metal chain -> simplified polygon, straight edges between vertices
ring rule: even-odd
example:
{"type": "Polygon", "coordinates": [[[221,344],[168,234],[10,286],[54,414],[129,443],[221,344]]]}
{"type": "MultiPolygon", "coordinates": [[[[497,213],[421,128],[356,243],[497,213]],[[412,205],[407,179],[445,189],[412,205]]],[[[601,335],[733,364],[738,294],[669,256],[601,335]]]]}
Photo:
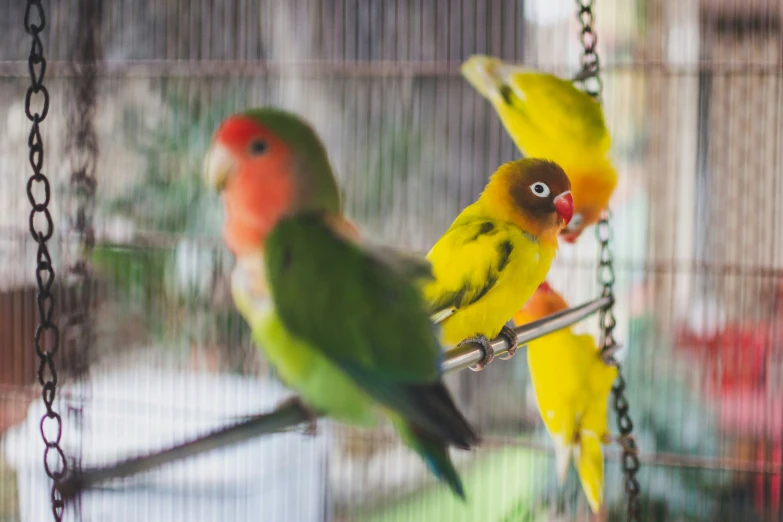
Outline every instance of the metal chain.
{"type": "MultiPolygon", "coordinates": [[[[93,219],[95,204],[96,182],[95,175],[99,151],[97,137],[93,121],[96,110],[97,92],[97,66],[102,57],[100,42],[101,0],[81,0],[75,12],[76,20],[75,42],[70,54],[70,97],[66,151],[70,161],[70,186],[68,202],[69,227],[65,253],[68,278],[68,314],[65,320],[64,343],[64,360],[73,377],[81,381],[78,394],[73,395],[68,405],[68,416],[80,430],[85,426],[85,408],[90,398],[89,372],[93,331],[91,312],[94,297],[93,276],[90,262],[95,242],[93,219]]],[[[81,469],[82,448],[80,444],[71,457],[75,468],[81,469]]]]}
{"type": "MultiPolygon", "coordinates": [[[[599,262],[597,272],[598,283],[602,286],[602,296],[611,298],[610,304],[599,312],[600,341],[601,353],[606,362],[617,367],[619,375],[612,388],[613,403],[617,416],[617,424],[622,444],[622,457],[621,464],[624,477],[624,487],[627,499],[626,510],[626,520],[633,522],[640,520],[641,513],[639,497],[640,485],[636,476],[640,467],[636,442],[632,436],[633,424],[629,412],[629,404],[625,396],[626,384],[619,364],[614,355],[619,347],[614,336],[614,329],[617,323],[613,312],[615,275],[611,248],[612,232],[610,223],[611,213],[607,207],[596,225],[595,235],[600,245],[599,262]]],[[[580,39],[583,49],[580,62],[582,69],[575,79],[585,93],[601,104],[603,86],[600,74],[600,63],[597,51],[597,36],[593,28],[594,20],[593,8],[594,0],[576,0],[578,9],[577,16],[581,24],[580,39]]]]}
{"type": "Polygon", "coordinates": [[[611,304],[599,312],[599,325],[601,332],[600,343],[602,356],[607,364],[617,366],[618,376],[612,388],[613,403],[617,416],[617,422],[622,448],[622,456],[621,465],[624,477],[624,486],[627,497],[627,521],[639,521],[641,509],[639,499],[640,485],[636,476],[640,467],[636,442],[632,436],[633,424],[629,412],[629,404],[625,396],[626,384],[619,364],[614,355],[619,348],[614,336],[616,321],[613,311],[614,301],[613,287],[615,280],[612,253],[610,247],[612,236],[610,224],[611,213],[607,208],[596,225],[596,237],[600,244],[600,252],[598,272],[598,281],[602,288],[602,296],[611,296],[611,304]]]}
{"type": "Polygon", "coordinates": [[[610,242],[612,238],[612,232],[610,224],[611,212],[608,208],[602,214],[600,219],[596,224],[595,234],[600,247],[597,279],[602,288],[602,296],[611,298],[610,304],[599,312],[599,324],[601,335],[599,344],[602,348],[602,355],[607,363],[616,365],[615,353],[619,347],[614,337],[614,329],[616,325],[616,320],[613,312],[614,300],[613,288],[615,281],[615,275],[613,263],[613,256],[610,246],[610,242]]]}
{"type": "Polygon", "coordinates": [[[602,81],[600,77],[600,64],[597,52],[597,36],[593,28],[594,16],[592,11],[594,0],[576,0],[578,9],[577,17],[581,25],[580,35],[580,39],[583,49],[580,59],[581,69],[580,73],[575,77],[574,81],[579,83],[584,91],[600,103],[602,98],[602,81]]]}
{"type": "Polygon", "coordinates": [[[86,376],[89,368],[89,350],[92,340],[92,326],[88,317],[92,302],[92,272],[90,268],[91,255],[95,242],[93,219],[95,204],[96,182],[95,175],[99,151],[97,137],[93,122],[96,109],[97,87],[97,63],[100,58],[100,48],[98,44],[101,0],[81,0],[77,10],[76,39],[69,64],[71,70],[70,95],[72,102],[69,106],[66,151],[70,161],[70,186],[68,202],[69,225],[68,236],[68,287],[74,297],[68,304],[68,316],[66,321],[67,337],[70,349],[66,351],[69,367],[76,377],[86,376]]]}
{"type": "Polygon", "coordinates": [[[40,128],[49,111],[49,94],[43,83],[46,67],[40,35],[46,26],[45,14],[40,0],[28,0],[24,16],[25,31],[33,38],[28,63],[31,82],[25,98],[25,112],[32,125],[28,141],[30,164],[33,172],[27,184],[27,194],[32,207],[29,217],[29,231],[37,243],[36,278],[38,287],[37,302],[40,323],[35,331],[34,340],[35,351],[40,360],[38,379],[42,387],[42,398],[47,411],[40,420],[40,430],[45,446],[43,459],[45,472],[53,482],[50,494],[51,505],[54,518],[58,522],[62,520],[64,505],[62,498],[54,484],[67,473],[67,461],[59,444],[62,436],[62,419],[54,408],[58,380],[54,360],[59,347],[59,330],[53,319],[55,300],[52,290],[55,279],[55,273],[47,244],[54,234],[53,220],[48,207],[51,191],[49,181],[43,173],[44,148],[40,128]]]}

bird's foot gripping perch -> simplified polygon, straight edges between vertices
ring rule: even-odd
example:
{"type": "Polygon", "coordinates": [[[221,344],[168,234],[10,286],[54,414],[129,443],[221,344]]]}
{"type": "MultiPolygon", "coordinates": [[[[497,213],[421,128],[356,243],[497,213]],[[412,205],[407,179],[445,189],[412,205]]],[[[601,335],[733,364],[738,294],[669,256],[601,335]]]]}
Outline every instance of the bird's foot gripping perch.
{"type": "Polygon", "coordinates": [[[512,358],[515,354],[517,350],[518,346],[517,339],[517,334],[513,329],[506,325],[504,325],[498,335],[498,336],[503,338],[507,343],[509,347],[506,355],[502,356],[498,356],[499,359],[504,360],[508,360],[512,358]]]}
{"type": "Polygon", "coordinates": [[[457,345],[458,347],[467,344],[475,343],[481,345],[483,350],[484,356],[481,361],[472,366],[469,367],[470,370],[478,372],[484,369],[494,358],[494,350],[492,347],[491,342],[485,335],[479,334],[478,335],[465,339],[457,345]]]}
{"type": "Polygon", "coordinates": [[[307,425],[303,431],[304,434],[310,436],[315,436],[318,434],[317,425],[318,415],[305,404],[299,396],[293,396],[280,403],[277,408],[277,411],[289,407],[296,407],[306,414],[307,418],[307,425]]]}

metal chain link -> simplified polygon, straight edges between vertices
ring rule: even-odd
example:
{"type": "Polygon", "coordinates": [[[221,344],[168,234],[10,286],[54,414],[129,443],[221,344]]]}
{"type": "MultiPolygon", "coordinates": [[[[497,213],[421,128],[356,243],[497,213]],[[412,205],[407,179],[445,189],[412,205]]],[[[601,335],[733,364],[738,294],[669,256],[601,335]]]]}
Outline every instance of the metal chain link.
{"type": "Polygon", "coordinates": [[[97,63],[100,59],[99,32],[101,0],[81,0],[77,10],[76,39],[69,62],[71,77],[69,89],[72,102],[69,106],[66,151],[70,161],[70,186],[68,202],[69,223],[67,245],[68,287],[74,297],[68,304],[68,316],[66,321],[67,337],[70,349],[66,350],[69,367],[77,378],[85,376],[89,368],[89,350],[92,340],[92,327],[89,318],[92,301],[92,272],[90,268],[91,255],[95,242],[93,219],[95,204],[96,182],[95,176],[99,150],[97,137],[93,121],[96,110],[97,88],[97,63]]]}
{"type": "Polygon", "coordinates": [[[599,312],[599,326],[601,331],[600,344],[602,356],[607,364],[617,366],[618,376],[612,388],[613,403],[617,416],[617,422],[622,448],[622,456],[621,465],[624,477],[624,486],[627,497],[627,520],[631,522],[640,520],[641,507],[639,499],[640,485],[636,476],[640,467],[636,442],[632,436],[633,424],[629,412],[629,404],[625,396],[626,384],[619,364],[614,355],[619,348],[614,335],[614,329],[617,323],[613,312],[614,300],[613,286],[615,281],[612,253],[610,247],[612,236],[610,223],[611,213],[607,208],[596,225],[596,237],[600,244],[600,253],[597,279],[602,288],[602,296],[611,296],[611,304],[599,312]]]}
{"type": "MultiPolygon", "coordinates": [[[[93,332],[91,313],[94,297],[93,275],[90,263],[95,242],[93,223],[96,187],[96,172],[99,150],[94,124],[97,96],[97,66],[102,57],[102,48],[100,44],[101,0],[81,0],[74,11],[76,19],[75,41],[70,53],[70,97],[66,153],[70,161],[70,188],[67,202],[69,219],[66,255],[68,299],[64,336],[64,360],[73,377],[81,381],[78,394],[72,396],[68,405],[68,418],[81,430],[85,424],[85,409],[90,397],[89,373],[93,332]]],[[[73,466],[80,470],[83,450],[81,443],[71,456],[73,466]]]]}
{"type": "Polygon", "coordinates": [[[46,26],[46,19],[41,0],[28,0],[24,16],[24,28],[32,38],[31,50],[28,60],[28,66],[31,82],[25,98],[25,114],[32,123],[28,141],[30,164],[33,172],[27,184],[27,195],[32,207],[29,217],[29,231],[38,245],[36,261],[37,301],[39,324],[35,331],[34,340],[35,351],[40,360],[38,379],[42,387],[42,398],[47,411],[40,420],[40,430],[45,446],[43,459],[45,472],[53,482],[50,493],[52,511],[55,521],[62,521],[64,505],[61,495],[54,484],[65,475],[68,467],[66,458],[59,444],[62,436],[62,419],[54,407],[58,379],[54,360],[59,348],[59,330],[53,319],[55,300],[52,289],[55,279],[55,273],[47,244],[54,234],[53,220],[48,207],[51,191],[49,180],[43,173],[44,150],[40,127],[49,112],[49,94],[43,83],[46,67],[40,35],[46,26]]]}
{"type": "MultiPolygon", "coordinates": [[[[619,375],[612,388],[613,403],[617,416],[617,424],[622,444],[622,457],[621,464],[624,477],[624,487],[627,499],[626,510],[626,520],[633,522],[639,521],[641,516],[639,496],[640,486],[636,476],[640,467],[636,442],[632,436],[633,424],[629,412],[629,405],[625,395],[626,385],[619,362],[614,358],[619,346],[614,336],[614,329],[617,323],[613,312],[615,275],[611,248],[612,232],[610,223],[611,213],[607,207],[596,225],[595,233],[600,246],[597,279],[602,288],[602,296],[611,298],[610,304],[599,312],[600,341],[601,353],[606,362],[617,367],[619,375]]],[[[577,17],[581,24],[580,39],[583,49],[580,62],[582,69],[574,79],[584,92],[601,104],[603,86],[600,74],[600,63],[597,51],[597,36],[593,28],[594,20],[593,8],[594,0],[576,0],[578,9],[577,17]]]]}
{"type": "Polygon", "coordinates": [[[602,100],[602,93],[603,85],[600,76],[600,64],[597,52],[597,36],[593,28],[594,16],[592,11],[594,0],[576,0],[578,9],[577,17],[581,25],[580,35],[580,39],[583,49],[580,59],[580,63],[582,68],[580,72],[574,79],[575,82],[579,83],[583,91],[588,94],[600,103],[602,100]]]}
{"type": "Polygon", "coordinates": [[[615,275],[613,263],[613,256],[610,246],[612,238],[612,232],[610,224],[611,212],[608,208],[602,213],[600,220],[596,224],[595,234],[600,247],[597,279],[602,288],[602,296],[611,298],[610,304],[599,312],[599,324],[601,335],[599,344],[602,348],[602,355],[606,363],[616,365],[617,363],[614,357],[615,353],[619,347],[614,337],[614,329],[616,325],[616,320],[613,312],[614,300],[613,288],[615,281],[615,275]]]}

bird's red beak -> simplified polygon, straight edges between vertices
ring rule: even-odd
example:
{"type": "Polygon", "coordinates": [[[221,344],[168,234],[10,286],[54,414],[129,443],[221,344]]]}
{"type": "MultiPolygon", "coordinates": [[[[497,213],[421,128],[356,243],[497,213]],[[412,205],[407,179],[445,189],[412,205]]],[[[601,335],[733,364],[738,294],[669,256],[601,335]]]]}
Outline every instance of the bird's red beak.
{"type": "Polygon", "coordinates": [[[539,285],[539,290],[543,293],[550,293],[553,291],[546,280],[539,285]]]}
{"type": "Polygon", "coordinates": [[[572,195],[570,190],[557,196],[553,202],[559,216],[564,219],[566,226],[571,221],[574,211],[574,204],[572,195]]]}

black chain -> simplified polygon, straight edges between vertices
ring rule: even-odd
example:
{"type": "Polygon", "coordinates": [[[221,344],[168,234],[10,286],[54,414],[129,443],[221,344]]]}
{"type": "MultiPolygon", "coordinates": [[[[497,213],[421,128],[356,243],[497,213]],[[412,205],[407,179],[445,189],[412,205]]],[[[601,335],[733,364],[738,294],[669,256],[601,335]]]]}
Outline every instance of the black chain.
{"type": "Polygon", "coordinates": [[[101,0],[81,0],[77,10],[76,39],[69,64],[71,70],[70,97],[66,151],[70,161],[70,186],[68,202],[69,225],[66,255],[68,256],[68,287],[73,299],[68,304],[68,315],[66,325],[69,348],[66,352],[69,368],[77,378],[86,376],[89,368],[89,350],[92,340],[92,327],[89,316],[92,300],[92,272],[90,268],[91,255],[95,242],[93,219],[95,204],[96,182],[95,175],[99,153],[98,142],[93,122],[96,110],[97,88],[97,63],[100,58],[99,33],[101,0]]]}
{"type": "Polygon", "coordinates": [[[62,520],[64,505],[62,498],[54,484],[66,474],[68,465],[64,454],[59,444],[62,436],[62,418],[53,408],[58,380],[54,360],[59,347],[59,330],[53,319],[55,300],[52,290],[55,279],[55,274],[47,244],[54,234],[53,220],[48,207],[51,191],[49,181],[42,172],[44,156],[43,142],[39,126],[46,118],[49,108],[49,94],[43,83],[46,67],[40,35],[46,26],[45,14],[40,0],[28,0],[24,16],[25,31],[33,38],[28,63],[31,82],[25,100],[25,112],[32,125],[28,141],[30,162],[33,172],[27,184],[27,194],[32,207],[29,219],[29,229],[38,246],[36,263],[37,297],[39,324],[35,331],[34,340],[35,351],[40,360],[38,379],[42,387],[42,397],[47,411],[40,420],[40,429],[45,445],[43,460],[46,474],[53,481],[50,497],[54,519],[58,522],[62,520]],[[34,193],[43,191],[41,201],[34,193]]]}
{"type": "MultiPolygon", "coordinates": [[[[68,417],[82,430],[84,426],[85,407],[90,398],[89,372],[93,329],[91,314],[94,296],[93,275],[90,262],[95,242],[93,219],[95,204],[96,182],[95,175],[99,151],[97,137],[93,122],[96,110],[97,92],[97,66],[102,57],[100,41],[101,0],[80,0],[79,7],[75,10],[76,22],[75,40],[70,57],[70,97],[66,151],[70,161],[70,186],[68,202],[69,222],[66,255],[66,264],[68,272],[68,314],[65,321],[64,342],[64,358],[68,369],[76,379],[81,380],[80,393],[72,397],[68,405],[68,417]]],[[[81,469],[82,448],[80,444],[72,457],[75,469],[81,469]]]]}
{"type": "MultiPolygon", "coordinates": [[[[639,496],[640,486],[636,476],[640,467],[636,442],[632,436],[633,424],[629,412],[629,405],[625,395],[626,385],[619,363],[614,357],[619,347],[614,336],[614,329],[617,323],[613,311],[615,301],[613,289],[615,281],[615,275],[611,248],[612,232],[610,224],[611,212],[607,207],[596,225],[596,237],[600,245],[599,262],[597,276],[598,282],[602,287],[602,296],[611,298],[609,305],[599,312],[599,325],[601,332],[600,343],[602,356],[606,362],[618,368],[618,377],[612,388],[613,403],[617,416],[617,424],[622,444],[622,457],[621,464],[624,477],[624,488],[627,496],[626,513],[628,522],[639,521],[641,516],[639,496]]],[[[575,79],[584,91],[601,104],[603,84],[600,75],[600,64],[597,52],[597,36],[594,30],[593,0],[576,0],[578,9],[577,16],[581,25],[580,38],[583,48],[580,62],[582,69],[575,79]]]]}
{"type": "Polygon", "coordinates": [[[627,518],[628,522],[640,520],[639,482],[636,476],[640,467],[636,442],[632,436],[633,424],[629,412],[629,404],[625,396],[626,384],[619,364],[615,358],[615,354],[619,347],[614,337],[616,321],[613,311],[614,299],[613,287],[615,278],[610,242],[612,238],[610,223],[611,213],[607,208],[596,225],[596,237],[600,244],[600,254],[598,272],[598,281],[602,288],[602,296],[611,297],[610,305],[599,312],[599,325],[601,332],[600,344],[602,355],[607,364],[618,366],[618,376],[612,388],[613,401],[622,448],[622,457],[621,464],[624,477],[624,486],[627,497],[627,518]]]}
{"type": "Polygon", "coordinates": [[[584,91],[600,103],[601,101],[603,84],[600,75],[600,64],[597,52],[597,36],[593,28],[594,20],[594,16],[592,11],[594,0],[576,0],[578,9],[577,16],[581,25],[580,36],[580,40],[583,50],[580,60],[581,70],[574,80],[579,83],[584,91]]]}
{"type": "Polygon", "coordinates": [[[611,298],[610,304],[599,312],[599,323],[601,332],[600,345],[602,349],[602,355],[607,363],[616,364],[614,355],[619,347],[614,337],[614,329],[616,325],[616,320],[613,312],[614,300],[613,288],[615,281],[615,275],[613,263],[613,256],[610,246],[612,235],[610,223],[611,211],[607,208],[602,214],[600,219],[596,224],[595,234],[600,246],[599,260],[597,278],[602,288],[602,296],[611,298]]]}

